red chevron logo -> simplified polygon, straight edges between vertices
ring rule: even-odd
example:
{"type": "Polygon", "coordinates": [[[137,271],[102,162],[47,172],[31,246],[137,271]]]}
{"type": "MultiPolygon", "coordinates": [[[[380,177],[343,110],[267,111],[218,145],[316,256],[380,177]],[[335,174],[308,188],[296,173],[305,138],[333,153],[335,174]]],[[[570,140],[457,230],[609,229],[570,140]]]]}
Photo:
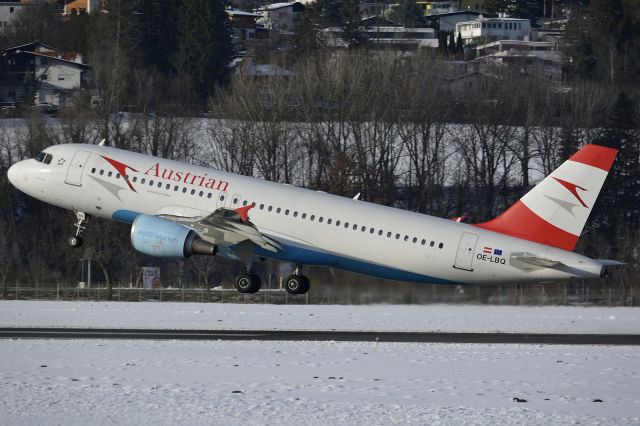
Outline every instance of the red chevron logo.
{"type": "Polygon", "coordinates": [[[583,191],[588,191],[588,190],[584,188],[570,182],[557,178],[553,177],[553,179],[554,179],[567,189],[568,191],[572,193],[577,200],[586,208],[588,208],[587,204],[586,204],[577,192],[577,188],[583,191]]]}
{"type": "Polygon", "coordinates": [[[112,167],[121,175],[128,185],[132,191],[137,192],[131,183],[127,176],[127,168],[135,172],[139,172],[137,170],[125,164],[113,159],[109,158],[105,156],[101,155],[101,157],[111,164],[112,167]]]}

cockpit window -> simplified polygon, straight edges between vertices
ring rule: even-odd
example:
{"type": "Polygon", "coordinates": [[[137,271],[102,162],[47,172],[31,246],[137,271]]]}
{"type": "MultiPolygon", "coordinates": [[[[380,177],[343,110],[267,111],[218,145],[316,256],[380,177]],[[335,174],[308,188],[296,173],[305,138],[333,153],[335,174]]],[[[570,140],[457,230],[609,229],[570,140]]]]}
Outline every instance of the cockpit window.
{"type": "Polygon", "coordinates": [[[46,164],[50,164],[52,160],[52,155],[44,152],[40,152],[34,159],[39,162],[46,164]]]}

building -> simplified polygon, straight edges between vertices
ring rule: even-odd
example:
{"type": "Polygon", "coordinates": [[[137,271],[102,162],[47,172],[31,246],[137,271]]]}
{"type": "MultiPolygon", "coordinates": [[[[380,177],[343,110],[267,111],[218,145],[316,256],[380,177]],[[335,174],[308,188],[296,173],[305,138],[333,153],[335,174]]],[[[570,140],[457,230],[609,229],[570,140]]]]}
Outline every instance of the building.
{"type": "Polygon", "coordinates": [[[486,14],[488,13],[487,6],[487,0],[458,0],[458,10],[465,11],[471,11],[480,12],[486,14]]]}
{"type": "Polygon", "coordinates": [[[0,0],[0,32],[4,31],[9,25],[9,24],[13,19],[18,14],[20,10],[30,7],[37,7],[45,5],[51,2],[48,0],[21,0],[14,0],[10,1],[6,0],[0,0]]]}
{"type": "Polygon", "coordinates": [[[480,65],[487,64],[508,66],[514,71],[523,76],[547,80],[553,84],[560,84],[563,78],[562,73],[562,59],[558,42],[542,42],[511,40],[500,40],[475,47],[476,60],[480,65]]]}
{"type": "Polygon", "coordinates": [[[87,73],[91,67],[83,63],[83,56],[77,52],[62,51],[38,42],[12,47],[4,51],[2,57],[4,78],[0,84],[0,99],[26,105],[65,107],[74,91],[80,89],[85,83],[87,73]]]}
{"type": "Polygon", "coordinates": [[[469,21],[478,19],[481,14],[480,12],[468,11],[457,11],[455,12],[451,12],[436,14],[434,14],[428,17],[428,21],[430,22],[430,26],[434,28],[438,31],[455,32],[457,23],[469,21]]]}
{"type": "Polygon", "coordinates": [[[263,16],[259,14],[232,9],[228,9],[226,12],[232,28],[234,41],[244,41],[250,39],[256,38],[257,26],[255,21],[263,16]]]}
{"type": "Polygon", "coordinates": [[[444,13],[454,12],[458,11],[458,0],[440,1],[418,0],[416,2],[419,7],[423,10],[425,16],[437,15],[444,13]]]}
{"type": "Polygon", "coordinates": [[[496,18],[486,18],[481,15],[476,20],[456,23],[456,27],[455,34],[460,34],[464,44],[476,44],[484,40],[529,40],[531,35],[531,27],[529,19],[521,19],[500,17],[496,18]]]}
{"type": "MultiPolygon", "coordinates": [[[[398,26],[369,26],[362,29],[371,44],[382,46],[390,46],[415,49],[420,48],[429,47],[438,48],[438,41],[434,28],[409,28],[398,26]]],[[[328,47],[348,47],[348,43],[344,40],[343,33],[343,29],[339,27],[330,27],[322,30],[324,36],[328,47]]]]}
{"type": "Polygon", "coordinates": [[[292,2],[288,3],[276,3],[267,5],[255,11],[262,16],[256,23],[263,25],[267,29],[276,32],[291,34],[295,33],[295,28],[299,15],[305,10],[305,6],[299,2],[292,2]]]}
{"type": "Polygon", "coordinates": [[[60,3],[63,3],[63,15],[78,14],[86,13],[89,14],[94,13],[99,11],[101,7],[101,0],[64,0],[60,3]]]}

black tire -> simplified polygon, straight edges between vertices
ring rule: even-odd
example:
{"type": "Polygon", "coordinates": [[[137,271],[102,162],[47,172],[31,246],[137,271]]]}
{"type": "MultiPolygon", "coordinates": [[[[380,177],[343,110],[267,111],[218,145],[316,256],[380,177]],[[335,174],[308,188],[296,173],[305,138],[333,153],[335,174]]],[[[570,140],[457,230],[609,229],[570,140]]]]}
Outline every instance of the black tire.
{"type": "Polygon", "coordinates": [[[235,280],[235,286],[238,292],[245,294],[250,294],[255,293],[260,290],[261,286],[261,280],[257,275],[248,273],[242,273],[237,276],[235,280]]]}
{"type": "Polygon", "coordinates": [[[285,281],[284,286],[285,290],[290,294],[295,294],[293,295],[302,294],[309,290],[309,283],[308,279],[304,276],[300,275],[290,275],[285,281]]]}
{"type": "Polygon", "coordinates": [[[73,248],[78,248],[82,246],[83,245],[83,241],[82,237],[78,236],[73,236],[68,239],[68,244],[73,248]]]}
{"type": "Polygon", "coordinates": [[[301,275],[300,276],[301,280],[302,278],[302,285],[298,294],[305,294],[309,291],[310,287],[310,281],[307,276],[301,275]]]}

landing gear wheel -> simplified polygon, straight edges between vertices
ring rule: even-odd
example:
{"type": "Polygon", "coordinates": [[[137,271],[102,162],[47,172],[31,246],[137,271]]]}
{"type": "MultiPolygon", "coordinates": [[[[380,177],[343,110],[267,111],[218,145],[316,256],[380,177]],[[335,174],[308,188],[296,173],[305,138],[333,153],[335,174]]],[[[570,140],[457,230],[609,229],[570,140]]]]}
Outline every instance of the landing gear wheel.
{"type": "Polygon", "coordinates": [[[237,276],[235,280],[235,286],[237,290],[241,293],[248,294],[256,293],[261,287],[261,280],[257,275],[249,273],[242,273],[237,276]]]}
{"type": "Polygon", "coordinates": [[[286,291],[290,294],[304,294],[308,291],[310,287],[310,283],[307,277],[303,275],[290,275],[286,280],[284,286],[286,291]]]}
{"type": "Polygon", "coordinates": [[[82,237],[78,236],[73,236],[69,238],[68,241],[69,246],[73,247],[74,248],[78,248],[82,246],[83,242],[83,241],[82,237]]]}

